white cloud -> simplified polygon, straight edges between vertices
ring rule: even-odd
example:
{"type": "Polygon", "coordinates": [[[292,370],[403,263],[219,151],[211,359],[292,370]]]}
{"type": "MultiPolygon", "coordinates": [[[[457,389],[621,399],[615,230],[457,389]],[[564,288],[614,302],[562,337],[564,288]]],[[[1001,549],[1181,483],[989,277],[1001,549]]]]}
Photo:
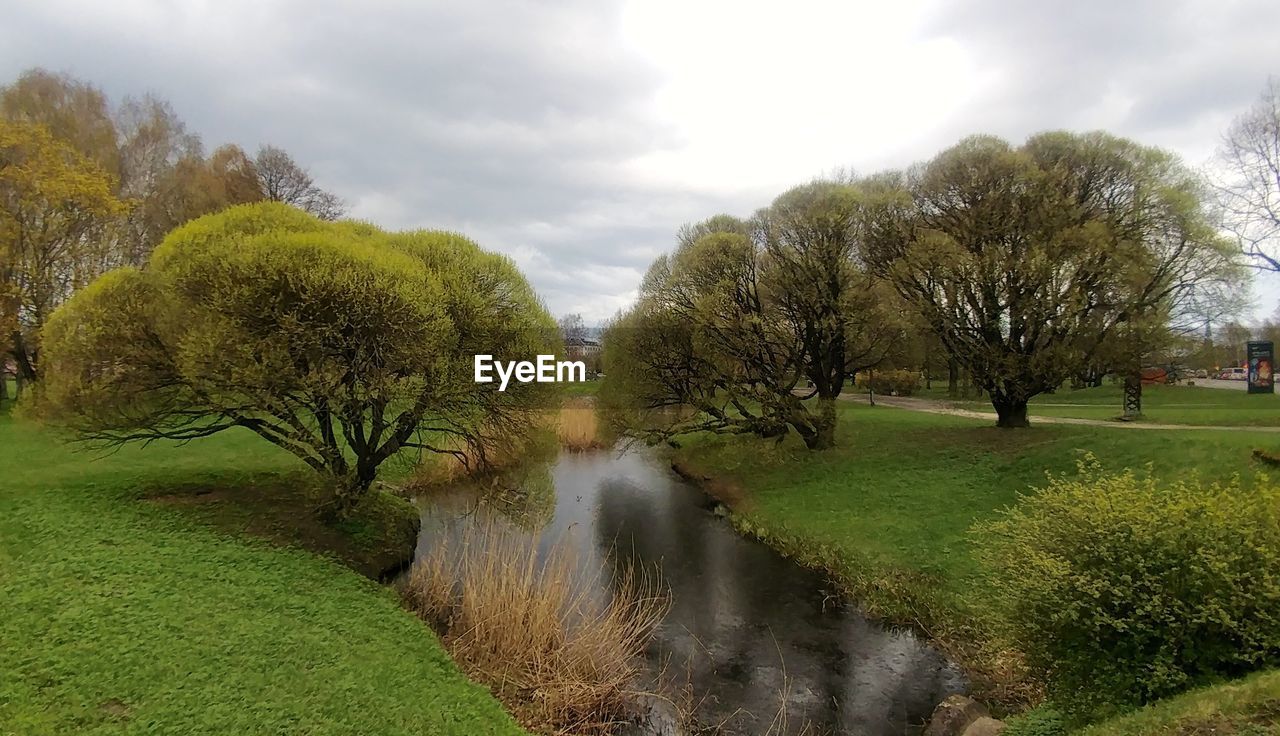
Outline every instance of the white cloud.
{"type": "MultiPolygon", "coordinates": [[[[989,132],[1017,140],[1044,128],[1105,129],[1180,152],[1192,165],[1204,162],[1230,117],[1251,103],[1268,73],[1280,73],[1280,5],[1271,0],[1083,1],[1053,6],[1009,0],[906,0],[889,4],[847,0],[496,0],[482,4],[380,0],[355,5],[333,0],[191,2],[58,0],[0,0],[0,80],[35,65],[64,70],[102,85],[114,97],[151,90],[167,97],[207,143],[280,144],[310,165],[319,182],[349,200],[354,214],[390,227],[455,228],[516,258],[552,309],[602,320],[631,298],[650,259],[672,245],[679,224],[723,211],[747,215],[787,187],[839,166],[867,172],[924,159],[968,133],[989,132]]],[[[1280,295],[1280,282],[1269,278],[1258,290],[1269,314],[1280,295]]]]}

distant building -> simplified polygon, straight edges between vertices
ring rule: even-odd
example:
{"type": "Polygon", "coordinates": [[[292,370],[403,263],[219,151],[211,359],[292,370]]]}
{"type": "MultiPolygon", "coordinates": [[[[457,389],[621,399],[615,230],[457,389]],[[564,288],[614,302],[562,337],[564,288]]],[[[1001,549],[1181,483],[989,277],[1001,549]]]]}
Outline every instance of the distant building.
{"type": "Polygon", "coordinates": [[[571,337],[566,339],[565,343],[567,356],[572,359],[583,359],[595,356],[600,353],[601,347],[598,341],[588,338],[571,337]]]}

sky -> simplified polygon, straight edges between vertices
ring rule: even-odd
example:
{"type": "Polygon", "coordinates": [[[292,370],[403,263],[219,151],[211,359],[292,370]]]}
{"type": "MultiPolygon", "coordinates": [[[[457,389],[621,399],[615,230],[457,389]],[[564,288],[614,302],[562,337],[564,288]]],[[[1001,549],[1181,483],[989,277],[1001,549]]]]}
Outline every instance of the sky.
{"type": "MultiPolygon", "coordinates": [[[[678,226],[721,212],[747,216],[787,188],[835,170],[869,173],[925,160],[969,134],[996,134],[1016,142],[1045,129],[1105,130],[1175,151],[1192,167],[1208,164],[1224,128],[1256,99],[1269,75],[1280,75],[1280,3],[1273,0],[1084,0],[1050,5],[1014,0],[900,0],[879,2],[710,0],[474,0],[470,2],[283,0],[94,1],[0,0],[0,82],[36,65],[93,81],[114,99],[150,91],[168,99],[209,148],[232,141],[251,151],[266,143],[282,146],[308,167],[319,184],[345,199],[351,215],[393,229],[428,227],[460,231],[517,261],[554,315],[577,312],[593,325],[629,304],[650,261],[673,247],[678,226]]],[[[1256,317],[1270,316],[1280,304],[1280,277],[1270,275],[1255,283],[1256,317]]]]}

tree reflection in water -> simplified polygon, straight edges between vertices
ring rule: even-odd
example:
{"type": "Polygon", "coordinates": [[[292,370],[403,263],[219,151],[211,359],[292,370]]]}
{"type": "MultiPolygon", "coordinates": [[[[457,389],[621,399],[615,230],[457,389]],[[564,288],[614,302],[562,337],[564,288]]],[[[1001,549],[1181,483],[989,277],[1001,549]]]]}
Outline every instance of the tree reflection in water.
{"type": "Polygon", "coordinates": [[[739,536],[726,522],[707,511],[705,496],[644,452],[560,454],[554,463],[537,464],[483,492],[460,488],[424,504],[423,539],[456,527],[477,514],[500,513],[539,533],[540,550],[561,539],[571,540],[583,565],[604,566],[615,574],[628,569],[657,569],[671,593],[671,608],[647,650],[651,672],[687,683],[700,723],[725,723],[725,733],[763,733],[785,702],[788,732],[798,732],[807,723],[821,731],[855,734],[902,734],[920,728],[937,702],[967,685],[958,670],[910,632],[883,628],[832,598],[822,576],[786,560],[765,545],[739,536]]]}

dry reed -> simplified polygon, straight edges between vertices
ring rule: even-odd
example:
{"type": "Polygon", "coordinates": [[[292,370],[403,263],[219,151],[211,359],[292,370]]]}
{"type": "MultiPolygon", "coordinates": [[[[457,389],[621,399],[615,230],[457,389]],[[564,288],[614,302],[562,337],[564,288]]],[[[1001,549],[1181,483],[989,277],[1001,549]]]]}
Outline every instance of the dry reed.
{"type": "Polygon", "coordinates": [[[403,592],[407,606],[439,631],[448,651],[469,676],[487,685],[525,727],[538,731],[561,734],[609,733],[618,725],[635,717],[642,652],[653,630],[665,614],[667,604],[653,580],[630,573],[620,575],[607,595],[598,580],[603,571],[584,571],[569,545],[561,540],[541,559],[533,537],[496,520],[474,524],[452,541],[442,538],[415,564],[403,592]]]}
{"type": "Polygon", "coordinates": [[[558,410],[529,415],[529,430],[518,440],[485,448],[486,463],[479,463],[474,450],[463,446],[449,447],[458,454],[436,454],[425,457],[404,487],[409,496],[468,480],[474,481],[517,466],[544,452],[554,453],[554,448],[546,446],[548,442],[573,452],[608,448],[610,444],[596,415],[594,403],[587,398],[568,401],[558,410]]]}
{"type": "Polygon", "coordinates": [[[562,407],[556,418],[556,426],[557,436],[562,447],[571,451],[583,451],[606,448],[607,444],[604,439],[594,405],[589,402],[573,402],[562,407]]]}

